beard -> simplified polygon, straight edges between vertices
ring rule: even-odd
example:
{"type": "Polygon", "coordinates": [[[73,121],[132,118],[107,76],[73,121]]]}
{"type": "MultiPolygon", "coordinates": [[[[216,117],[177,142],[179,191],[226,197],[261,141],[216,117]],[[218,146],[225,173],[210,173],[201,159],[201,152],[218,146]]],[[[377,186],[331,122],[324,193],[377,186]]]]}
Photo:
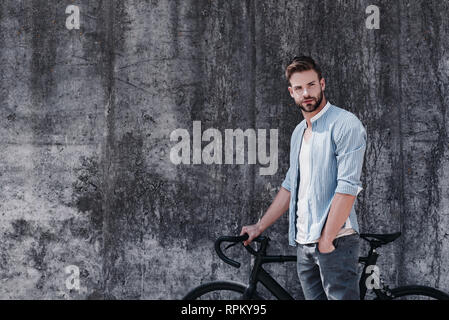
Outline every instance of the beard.
{"type": "Polygon", "coordinates": [[[321,89],[320,92],[318,96],[316,97],[308,97],[302,100],[303,101],[313,99],[313,101],[309,102],[304,106],[303,103],[299,102],[295,103],[299,106],[299,108],[305,112],[314,112],[320,105],[323,99],[323,93],[321,89]]]}

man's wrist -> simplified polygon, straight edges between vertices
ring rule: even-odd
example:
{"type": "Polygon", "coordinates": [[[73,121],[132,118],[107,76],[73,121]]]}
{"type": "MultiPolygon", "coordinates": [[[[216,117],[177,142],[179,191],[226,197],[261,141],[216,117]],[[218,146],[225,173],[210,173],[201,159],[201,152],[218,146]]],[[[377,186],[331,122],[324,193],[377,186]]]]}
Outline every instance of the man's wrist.
{"type": "Polygon", "coordinates": [[[259,220],[256,224],[256,226],[258,230],[259,233],[262,233],[264,230],[262,223],[262,220],[259,220]]]}
{"type": "Polygon", "coordinates": [[[335,238],[335,236],[333,237],[329,236],[331,235],[323,234],[321,238],[322,240],[322,242],[327,243],[332,243],[335,238]]]}

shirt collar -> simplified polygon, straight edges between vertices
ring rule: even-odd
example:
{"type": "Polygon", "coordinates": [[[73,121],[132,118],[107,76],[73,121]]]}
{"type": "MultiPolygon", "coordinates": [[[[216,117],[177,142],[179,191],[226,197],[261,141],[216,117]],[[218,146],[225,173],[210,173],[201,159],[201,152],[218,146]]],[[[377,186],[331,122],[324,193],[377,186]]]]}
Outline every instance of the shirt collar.
{"type": "Polygon", "coordinates": [[[311,118],[311,122],[313,122],[317,120],[319,118],[329,109],[330,105],[329,101],[327,101],[326,105],[324,107],[321,111],[311,118]]]}

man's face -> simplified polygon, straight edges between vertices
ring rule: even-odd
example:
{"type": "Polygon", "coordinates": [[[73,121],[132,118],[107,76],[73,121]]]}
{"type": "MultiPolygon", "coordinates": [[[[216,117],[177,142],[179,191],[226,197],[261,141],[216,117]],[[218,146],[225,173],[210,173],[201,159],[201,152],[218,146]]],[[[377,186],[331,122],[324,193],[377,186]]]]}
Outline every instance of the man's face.
{"type": "Polygon", "coordinates": [[[294,98],[296,104],[305,112],[312,112],[316,110],[320,105],[323,99],[323,93],[325,86],[325,82],[323,77],[320,81],[317,74],[314,70],[306,70],[308,71],[296,72],[290,77],[290,83],[291,85],[288,89],[292,98],[294,98]]]}

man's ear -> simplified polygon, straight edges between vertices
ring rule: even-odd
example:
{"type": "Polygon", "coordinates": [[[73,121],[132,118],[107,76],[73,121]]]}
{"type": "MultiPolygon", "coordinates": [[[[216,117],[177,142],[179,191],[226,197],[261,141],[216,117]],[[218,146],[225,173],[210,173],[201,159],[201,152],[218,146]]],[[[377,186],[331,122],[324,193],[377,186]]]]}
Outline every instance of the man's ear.
{"type": "Polygon", "coordinates": [[[288,90],[292,98],[294,98],[293,90],[291,86],[290,87],[289,85],[288,90]]]}
{"type": "Polygon", "coordinates": [[[320,81],[320,82],[323,92],[325,89],[326,84],[325,86],[325,80],[323,77],[320,81]]]}

